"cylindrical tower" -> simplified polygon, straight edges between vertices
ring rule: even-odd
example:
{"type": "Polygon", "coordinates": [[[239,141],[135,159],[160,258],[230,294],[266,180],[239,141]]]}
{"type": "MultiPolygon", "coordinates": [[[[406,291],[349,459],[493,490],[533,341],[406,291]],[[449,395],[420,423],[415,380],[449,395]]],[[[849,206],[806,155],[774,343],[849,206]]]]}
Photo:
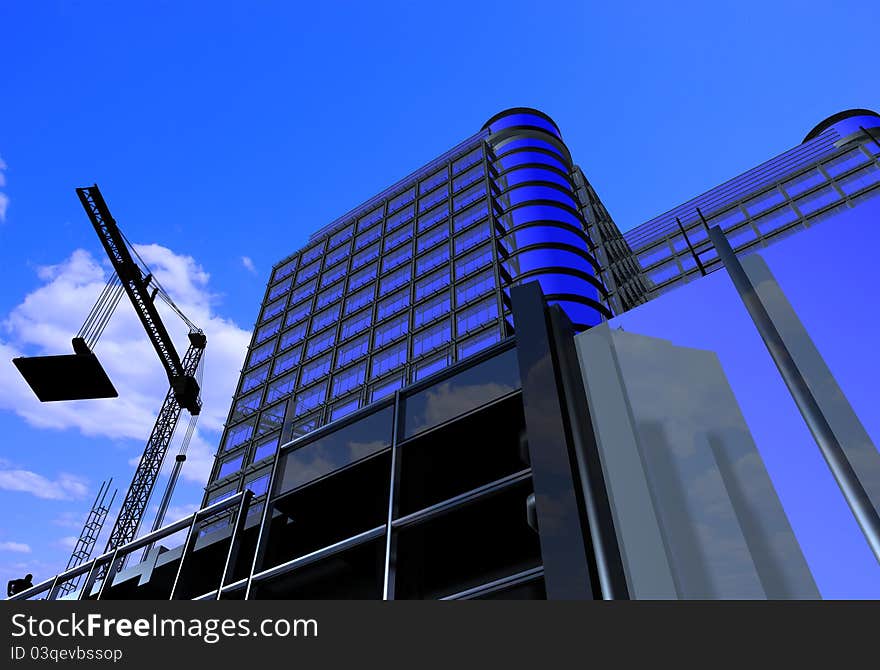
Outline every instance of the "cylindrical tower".
{"type": "Polygon", "coordinates": [[[592,245],[579,209],[571,176],[573,166],[570,154],[555,123],[545,113],[529,108],[512,108],[495,115],[483,127],[491,133],[486,140],[493,152],[489,159],[495,170],[495,182],[499,190],[494,195],[500,258],[506,287],[530,281],[537,281],[549,303],[560,305],[579,331],[612,316],[606,305],[607,292],[598,277],[599,266],[591,251],[592,245]]]}

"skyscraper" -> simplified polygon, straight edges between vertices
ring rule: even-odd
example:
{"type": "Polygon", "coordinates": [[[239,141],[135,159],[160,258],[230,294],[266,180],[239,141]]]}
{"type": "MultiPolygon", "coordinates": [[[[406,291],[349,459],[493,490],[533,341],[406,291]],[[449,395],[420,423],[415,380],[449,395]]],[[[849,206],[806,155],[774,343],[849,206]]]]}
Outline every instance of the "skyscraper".
{"type": "MultiPolygon", "coordinates": [[[[277,444],[351,413],[513,334],[509,288],[518,283],[537,281],[550,304],[558,304],[580,331],[611,316],[615,309],[602,281],[585,213],[598,235],[600,225],[616,230],[580,169],[576,167],[554,121],[535,109],[515,108],[492,117],[479,132],[311,236],[306,246],[274,266],[204,500],[209,504],[246,486],[264,493],[277,444]]],[[[612,241],[602,253],[614,254],[612,241]]]]}

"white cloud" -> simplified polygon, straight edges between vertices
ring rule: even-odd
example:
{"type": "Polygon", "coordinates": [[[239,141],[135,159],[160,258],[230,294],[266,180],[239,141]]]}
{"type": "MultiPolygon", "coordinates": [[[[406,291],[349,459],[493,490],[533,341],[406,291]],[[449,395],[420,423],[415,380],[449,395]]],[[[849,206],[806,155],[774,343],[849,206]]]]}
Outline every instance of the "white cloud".
{"type": "Polygon", "coordinates": [[[241,259],[242,265],[250,272],[257,275],[257,271],[253,261],[250,257],[246,256],[242,256],[241,259]]]}
{"type": "MultiPolygon", "coordinates": [[[[145,444],[168,388],[167,377],[130,304],[124,297],[94,350],[119,394],[118,398],[41,404],[13,365],[0,366],[0,409],[12,410],[34,427],[45,429],[75,429],[87,436],[100,436],[113,439],[130,438],[145,444]]],[[[137,251],[184,314],[203,329],[208,338],[202,388],[203,408],[181,477],[202,484],[206,483],[214,453],[251,334],[214,312],[215,296],[209,290],[210,275],[190,256],[179,255],[160,245],[134,245],[137,251]]],[[[76,334],[109,275],[90,253],[80,248],[58,265],[37,268],[37,277],[43,282],[0,322],[0,360],[18,356],[72,353],[70,339],[76,334]]],[[[188,345],[186,325],[163,303],[157,300],[157,307],[181,356],[188,345]]],[[[188,414],[182,413],[178,435],[183,435],[188,414]]]]}
{"type": "Polygon", "coordinates": [[[0,551],[3,551],[19,553],[31,553],[31,547],[24,543],[9,541],[0,542],[0,551]]]}
{"type": "Polygon", "coordinates": [[[57,479],[51,480],[42,475],[31,471],[20,469],[2,469],[0,473],[0,489],[11,491],[29,493],[41,499],[56,500],[69,500],[82,498],[88,491],[87,481],[80,477],[65,473],[60,473],[57,479]]]}
{"type": "Polygon", "coordinates": [[[61,538],[57,540],[56,545],[61,548],[69,551],[73,550],[77,544],[78,540],[78,536],[67,536],[61,538]]]}
{"type": "MultiPolygon", "coordinates": [[[[4,221],[6,217],[6,213],[9,202],[9,197],[4,193],[0,191],[0,222],[4,221]]],[[[4,187],[6,183],[4,172],[7,167],[1,156],[0,158],[0,188],[4,187]]]]}

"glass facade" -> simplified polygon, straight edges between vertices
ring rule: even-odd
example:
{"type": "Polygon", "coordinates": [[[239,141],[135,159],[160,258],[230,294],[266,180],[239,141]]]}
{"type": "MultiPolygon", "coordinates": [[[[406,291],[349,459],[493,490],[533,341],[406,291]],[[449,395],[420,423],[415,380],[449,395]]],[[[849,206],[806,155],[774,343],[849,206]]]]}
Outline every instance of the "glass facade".
{"type": "Polygon", "coordinates": [[[509,288],[520,282],[539,281],[550,302],[561,305],[580,329],[611,316],[574,185],[571,158],[553,121],[533,110],[511,110],[493,119],[481,132],[313,235],[306,247],[277,265],[272,273],[207,493],[235,482],[242,486],[251,468],[263,467],[265,438],[287,441],[388,396],[392,392],[495,344],[513,332],[509,288]]]}

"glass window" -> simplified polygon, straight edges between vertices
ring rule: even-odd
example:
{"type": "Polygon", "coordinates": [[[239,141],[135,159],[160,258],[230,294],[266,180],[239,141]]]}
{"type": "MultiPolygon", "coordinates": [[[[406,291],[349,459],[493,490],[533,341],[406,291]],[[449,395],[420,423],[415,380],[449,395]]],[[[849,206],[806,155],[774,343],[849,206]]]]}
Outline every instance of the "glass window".
{"type": "Polygon", "coordinates": [[[310,410],[324,403],[327,387],[327,380],[325,379],[316,385],[297,394],[295,409],[297,415],[310,410]]]}
{"type": "Polygon", "coordinates": [[[279,351],[302,341],[305,335],[306,329],[306,323],[300,323],[300,324],[282,333],[281,337],[279,339],[279,351]]]}
{"type": "Polygon", "coordinates": [[[315,309],[320,309],[338,299],[343,295],[344,289],[344,282],[340,282],[323,291],[318,295],[316,300],[315,309]]]}
{"type": "Polygon", "coordinates": [[[379,257],[380,253],[380,246],[378,242],[359,252],[353,257],[351,269],[353,271],[358,269],[367,263],[379,257]]]}
{"type": "Polygon", "coordinates": [[[404,434],[409,436],[449,420],[520,388],[519,371],[515,350],[508,350],[490,359],[454,375],[406,398],[404,408],[404,434]]]}
{"type": "Polygon", "coordinates": [[[477,147],[452,163],[453,174],[459,173],[478,162],[482,159],[482,147],[477,147]]]}
{"type": "Polygon", "coordinates": [[[420,276],[429,271],[443,264],[448,263],[449,259],[449,250],[447,245],[440,246],[417,258],[416,263],[416,273],[420,276]]]}
{"type": "Polygon", "coordinates": [[[243,489],[247,489],[251,490],[254,496],[257,497],[263,495],[268,491],[269,481],[271,474],[267,472],[265,473],[260,473],[246,478],[243,489]]]}
{"type": "Polygon", "coordinates": [[[832,187],[828,186],[805,196],[796,201],[795,204],[803,216],[807,216],[812,213],[840,199],[839,194],[832,187]]]}
{"type": "Polygon", "coordinates": [[[289,326],[300,322],[306,319],[312,311],[312,300],[307,300],[292,308],[286,314],[284,325],[289,326]]]}
{"type": "Polygon", "coordinates": [[[256,422],[256,416],[241,423],[235,425],[228,428],[222,451],[229,451],[242,444],[251,438],[256,422]]]}
{"type": "Polygon", "coordinates": [[[429,212],[420,216],[418,220],[417,230],[420,232],[424,231],[441,221],[447,218],[448,214],[448,205],[440,205],[429,212]]]}
{"type": "Polygon", "coordinates": [[[880,179],[880,169],[871,164],[854,174],[839,180],[838,184],[844,192],[850,195],[862,189],[877,183],[880,179]]]}
{"type": "Polygon", "coordinates": [[[264,438],[256,442],[254,449],[254,454],[253,461],[255,463],[264,459],[275,455],[280,437],[280,433],[264,438]]]}
{"type": "MultiPolygon", "coordinates": [[[[649,280],[655,284],[660,284],[681,274],[681,270],[675,260],[673,260],[650,271],[647,275],[649,280]]],[[[701,258],[705,263],[707,258],[701,254],[701,258]]]]}
{"type": "Polygon", "coordinates": [[[407,261],[411,258],[411,247],[407,245],[396,250],[385,256],[382,261],[382,273],[386,272],[394,268],[407,261]]]}
{"type": "Polygon", "coordinates": [[[309,358],[325,350],[333,345],[335,341],[335,330],[331,329],[309,339],[306,354],[309,358]]]}
{"type": "Polygon", "coordinates": [[[354,225],[349,224],[348,225],[332,235],[330,239],[330,248],[334,247],[339,244],[343,241],[349,239],[353,234],[354,225]]]}
{"type": "Polygon", "coordinates": [[[422,330],[416,331],[413,337],[413,356],[420,356],[448,343],[451,339],[451,329],[449,320],[445,320],[422,330]]]}
{"type": "Polygon", "coordinates": [[[319,411],[310,416],[299,420],[293,424],[292,433],[292,439],[297,439],[310,432],[322,425],[321,416],[321,412],[319,411]]]}
{"type": "Polygon", "coordinates": [[[302,346],[298,346],[281,354],[275,359],[273,371],[273,375],[277,375],[288,370],[289,370],[298,364],[301,358],[302,346]]]}
{"type": "Polygon", "coordinates": [[[485,183],[478,183],[465,191],[453,197],[453,211],[458,211],[479,200],[484,198],[487,194],[485,183]]]}
{"type": "Polygon", "coordinates": [[[353,312],[371,303],[374,299],[375,283],[351,295],[346,299],[344,309],[344,315],[348,315],[353,312]]]}
{"type": "Polygon", "coordinates": [[[458,343],[457,348],[458,359],[461,360],[486,348],[500,341],[501,337],[499,331],[491,329],[458,343]]]}
{"type": "Polygon", "coordinates": [[[257,428],[257,437],[271,431],[282,427],[286,408],[286,402],[281,402],[263,410],[261,414],[257,428]]]}
{"type": "Polygon", "coordinates": [[[407,350],[406,341],[392,346],[385,350],[376,353],[372,358],[371,379],[379,376],[401,365],[405,364],[407,350]]]}
{"type": "Polygon", "coordinates": [[[401,286],[409,281],[411,277],[411,266],[405,266],[383,277],[380,281],[380,295],[386,295],[395,289],[401,286]]]}
{"type": "Polygon", "coordinates": [[[275,341],[271,341],[261,346],[252,350],[249,359],[248,366],[252,367],[267,360],[273,353],[275,345],[275,341]]]}
{"type": "Polygon", "coordinates": [[[414,200],[415,196],[415,188],[413,187],[390,200],[388,204],[388,212],[390,213],[395,211],[414,200]]]}
{"type": "Polygon", "coordinates": [[[344,394],[353,389],[362,385],[364,381],[366,370],[366,360],[353,366],[338,372],[333,376],[332,391],[332,396],[337,397],[344,394]]]}
{"type": "Polygon", "coordinates": [[[460,336],[478,329],[491,321],[497,319],[498,313],[498,308],[496,298],[492,296],[473,305],[463,310],[456,315],[457,331],[458,335],[460,336]]]}
{"type": "Polygon", "coordinates": [[[329,251],[325,259],[325,267],[329,267],[348,256],[350,251],[350,244],[343,244],[343,245],[329,251]]]}
{"type": "Polygon", "coordinates": [[[370,390],[370,402],[374,402],[380,399],[388,396],[394,393],[395,390],[403,387],[403,375],[397,375],[389,379],[385,379],[373,385],[370,390]]]}
{"type": "Polygon", "coordinates": [[[416,252],[421,252],[438,244],[448,238],[449,233],[448,226],[442,225],[434,228],[424,233],[417,238],[416,247],[416,252]]]}
{"type": "Polygon", "coordinates": [[[368,309],[351,317],[343,322],[341,326],[340,337],[346,339],[364,330],[370,326],[371,322],[371,310],[368,309]]]}
{"type": "Polygon", "coordinates": [[[495,280],[494,273],[490,269],[466,280],[457,285],[455,290],[456,294],[456,303],[460,306],[494,289],[495,287],[495,280]]]}
{"type": "Polygon", "coordinates": [[[369,213],[361,217],[358,221],[358,232],[360,232],[383,218],[383,206],[381,205],[369,213]]]}
{"type": "Polygon", "coordinates": [[[491,234],[488,222],[484,222],[457,236],[454,240],[454,253],[457,255],[465,251],[490,238],[491,234]]]}
{"type": "Polygon", "coordinates": [[[327,287],[341,278],[346,274],[346,262],[342,262],[332,268],[325,271],[322,276],[320,284],[322,288],[327,287]]]}
{"type": "Polygon", "coordinates": [[[320,260],[316,260],[307,266],[302,267],[298,273],[296,279],[296,284],[301,284],[318,274],[320,267],[320,260]]]}
{"type": "Polygon", "coordinates": [[[272,402],[291,393],[295,386],[295,373],[291,373],[277,379],[270,383],[268,387],[265,402],[272,402]]]}
{"type": "Polygon", "coordinates": [[[380,238],[382,232],[381,225],[377,225],[365,231],[357,236],[354,243],[355,251],[365,247],[380,238]]]}
{"type": "Polygon", "coordinates": [[[288,277],[287,279],[276,285],[270,288],[267,297],[268,300],[272,300],[283,294],[289,290],[291,286],[293,281],[293,277],[288,277]]]}
{"type": "Polygon", "coordinates": [[[377,319],[381,320],[409,306],[409,289],[404,289],[383,300],[377,306],[377,319]]]}
{"type": "Polygon", "coordinates": [[[462,257],[455,260],[455,275],[456,281],[492,261],[492,251],[490,245],[486,245],[462,257]]]}
{"type": "Polygon", "coordinates": [[[349,277],[348,291],[350,292],[359,288],[374,279],[378,272],[378,263],[373,263],[362,270],[352,274],[349,277]]]}
{"type": "Polygon", "coordinates": [[[340,313],[341,303],[336,303],[336,304],[314,315],[312,319],[310,333],[312,334],[336,322],[338,319],[340,313]]]}
{"type": "Polygon", "coordinates": [[[247,373],[242,378],[241,391],[243,393],[251,390],[264,383],[268,376],[269,366],[267,365],[247,373]]]}
{"type": "Polygon", "coordinates": [[[397,339],[403,335],[408,331],[408,313],[404,313],[400,315],[377,325],[374,331],[374,347],[378,348],[397,339]]]}
{"type": "Polygon", "coordinates": [[[360,399],[358,395],[354,395],[337,402],[331,407],[330,420],[334,421],[350,414],[359,408],[360,404],[360,399]]]}
{"type": "Polygon", "coordinates": [[[455,215],[453,222],[453,229],[456,233],[468,227],[472,224],[481,219],[488,216],[488,205],[485,200],[468,209],[455,215]]]}
{"type": "Polygon", "coordinates": [[[868,157],[858,148],[852,150],[821,165],[830,176],[835,177],[848,171],[868,161],[868,157]]]}
{"type": "Polygon", "coordinates": [[[791,179],[783,184],[785,191],[793,198],[810,189],[828,181],[817,169],[814,168],[806,172],[791,179]]]}
{"type": "Polygon", "coordinates": [[[441,202],[446,201],[448,198],[447,188],[440,188],[422,197],[419,201],[419,212],[425,212],[441,202]]]}
{"type": "Polygon", "coordinates": [[[277,282],[283,278],[287,277],[293,273],[297,265],[297,258],[293,258],[276,269],[272,281],[277,282]]]}
{"type": "Polygon", "coordinates": [[[664,240],[660,245],[638,254],[638,260],[643,268],[647,268],[663,259],[667,258],[673,253],[667,242],[664,240]]]}
{"type": "Polygon", "coordinates": [[[404,223],[414,218],[415,214],[415,205],[410,205],[410,206],[392,215],[387,218],[385,227],[386,235],[404,223]]]}
{"type": "MultiPolygon", "coordinates": [[[[222,501],[231,497],[237,493],[237,483],[233,484],[229,484],[211,492],[208,496],[207,501],[207,505],[211,505],[222,501]]],[[[223,524],[228,526],[228,522],[223,524]]]]}
{"type": "Polygon", "coordinates": [[[450,299],[448,291],[444,291],[443,293],[430,298],[426,301],[417,305],[414,310],[414,327],[417,328],[442,316],[448,314],[451,310],[450,299]]]}
{"type": "Polygon", "coordinates": [[[448,178],[446,165],[444,167],[422,181],[420,187],[420,193],[424,194],[431,190],[440,184],[445,182],[448,178]]]}
{"type": "Polygon", "coordinates": [[[282,321],[281,317],[264,325],[257,329],[255,337],[255,344],[262,342],[276,334],[280,330],[282,321]]]}
{"type": "Polygon", "coordinates": [[[415,284],[415,299],[418,300],[433,294],[450,285],[449,270],[448,266],[438,270],[429,276],[418,279],[415,284]]]}
{"type": "Polygon", "coordinates": [[[749,214],[753,216],[783,202],[785,198],[776,186],[775,187],[770,190],[760,194],[745,203],[745,207],[749,214]]]}
{"type": "Polygon", "coordinates": [[[304,386],[321,377],[329,373],[331,364],[331,357],[329,354],[307,363],[302,367],[300,385],[304,386]]]}
{"type": "Polygon", "coordinates": [[[314,295],[317,285],[317,280],[313,280],[303,285],[298,286],[294,289],[291,295],[290,304],[295,305],[306,298],[314,295]]]}
{"type": "Polygon", "coordinates": [[[409,224],[387,235],[384,242],[384,249],[387,251],[396,247],[411,239],[413,234],[413,225],[409,224]]]}
{"type": "Polygon", "coordinates": [[[252,414],[260,408],[262,391],[256,391],[237,400],[233,406],[230,422],[233,423],[252,414]]]}
{"type": "Polygon", "coordinates": [[[223,478],[233,473],[241,471],[244,459],[244,453],[240,453],[236,455],[223,460],[221,462],[218,470],[217,479],[223,478]]]}
{"type": "Polygon", "coordinates": [[[339,368],[360,357],[366,354],[369,348],[369,338],[367,334],[354,340],[340,345],[337,350],[337,354],[336,367],[339,368]]]}
{"type": "Polygon", "coordinates": [[[535,148],[544,149],[555,153],[562,157],[562,153],[558,147],[546,141],[531,137],[521,137],[500,144],[495,147],[496,152],[500,155],[522,148],[535,148]]]}
{"type": "Polygon", "coordinates": [[[277,495],[292,490],[357,461],[372,455],[388,447],[391,439],[393,408],[387,407],[366,417],[359,419],[348,425],[326,434],[308,443],[293,449],[283,454],[279,469],[278,485],[273,492],[277,495]]]}
{"type": "Polygon", "coordinates": [[[305,266],[314,260],[319,258],[322,256],[325,245],[325,241],[322,240],[307,250],[302,253],[301,266],[305,266]]]}
{"type": "Polygon", "coordinates": [[[793,222],[799,218],[796,212],[789,206],[785,206],[755,219],[753,222],[762,235],[766,235],[793,222]]]}
{"type": "Polygon", "coordinates": [[[439,354],[420,361],[414,364],[412,376],[414,382],[429,376],[449,366],[452,362],[448,349],[439,354]]]}
{"type": "Polygon", "coordinates": [[[568,173],[568,169],[563,162],[559,159],[558,155],[551,155],[542,151],[519,151],[517,152],[508,154],[496,159],[495,164],[500,165],[502,169],[507,169],[518,165],[535,164],[541,164],[554,166],[564,173],[568,173]]]}
{"type": "Polygon", "coordinates": [[[479,164],[454,178],[453,183],[453,192],[455,193],[481,179],[485,176],[483,165],[479,164]]]}

